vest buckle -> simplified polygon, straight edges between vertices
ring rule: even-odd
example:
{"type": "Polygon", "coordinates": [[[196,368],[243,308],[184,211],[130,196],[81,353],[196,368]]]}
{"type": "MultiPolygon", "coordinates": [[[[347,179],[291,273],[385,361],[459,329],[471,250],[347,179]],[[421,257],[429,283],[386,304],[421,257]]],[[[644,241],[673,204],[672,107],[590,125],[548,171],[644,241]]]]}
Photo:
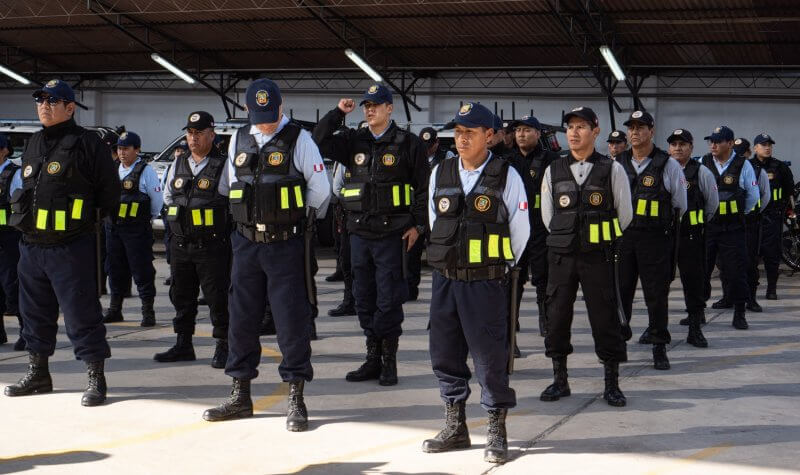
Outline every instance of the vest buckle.
{"type": "Polygon", "coordinates": [[[256,223],[256,230],[260,232],[266,232],[266,224],[256,223]]]}

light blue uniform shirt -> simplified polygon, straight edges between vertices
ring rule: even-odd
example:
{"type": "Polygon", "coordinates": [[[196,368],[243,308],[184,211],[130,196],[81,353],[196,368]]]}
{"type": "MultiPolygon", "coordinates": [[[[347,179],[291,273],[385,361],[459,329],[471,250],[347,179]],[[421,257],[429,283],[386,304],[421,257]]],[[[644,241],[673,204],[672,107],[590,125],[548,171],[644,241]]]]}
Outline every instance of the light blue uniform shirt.
{"type": "MultiPolygon", "coordinates": [[[[331,196],[331,184],[328,178],[323,161],[318,148],[308,131],[302,129],[296,141],[294,150],[293,163],[297,170],[303,174],[306,182],[306,190],[305,203],[307,207],[312,207],[316,209],[317,216],[320,220],[325,217],[331,196]]],[[[263,147],[267,143],[289,123],[289,119],[284,115],[274,134],[262,134],[255,125],[251,125],[249,132],[254,138],[259,148],[263,147]]],[[[233,133],[229,144],[228,157],[226,166],[230,186],[237,181],[234,162],[236,152],[237,133],[233,133]]]]}
{"type": "MultiPolygon", "coordinates": [[[[530,223],[528,215],[528,208],[527,197],[523,182],[520,176],[514,168],[509,165],[505,188],[503,194],[503,200],[508,213],[511,244],[516,264],[525,250],[530,236],[530,223]]],[[[474,170],[465,170],[460,158],[456,157],[459,165],[459,175],[464,195],[469,194],[476,184],[482,172],[489,160],[493,159],[491,151],[488,158],[481,166],[474,170]]],[[[429,208],[428,212],[430,228],[432,230],[436,219],[436,206],[434,202],[435,187],[438,165],[432,170],[429,182],[428,204],[429,208]]]]}
{"type": "Polygon", "coordinates": [[[759,186],[761,205],[760,212],[763,212],[765,210],[771,199],[771,192],[769,182],[768,175],[765,169],[762,169],[760,175],[758,182],[758,188],[759,186]]]}
{"type": "MultiPolygon", "coordinates": [[[[754,170],[749,161],[745,160],[744,164],[741,171],[739,179],[739,187],[746,192],[745,205],[746,212],[752,211],[760,196],[759,189],[754,170]]],[[[733,150],[729,159],[724,164],[720,163],[716,157],[713,157],[713,162],[721,176],[733,161],[736,155],[733,150]]]]}
{"type": "MultiPolygon", "coordinates": [[[[10,196],[18,189],[22,188],[21,169],[18,169],[14,174],[11,180],[9,192],[8,196],[10,200],[10,196]]],[[[0,167],[0,173],[7,167],[10,162],[7,158],[0,167]]]]}
{"type": "MultiPolygon", "coordinates": [[[[140,176],[139,185],[139,191],[148,195],[150,199],[151,217],[157,217],[160,215],[163,204],[163,197],[161,188],[161,184],[154,169],[146,164],[140,176]]],[[[119,164],[118,173],[120,181],[124,180],[133,170],[134,166],[142,159],[138,158],[131,166],[126,168],[122,163],[119,164]]]]}

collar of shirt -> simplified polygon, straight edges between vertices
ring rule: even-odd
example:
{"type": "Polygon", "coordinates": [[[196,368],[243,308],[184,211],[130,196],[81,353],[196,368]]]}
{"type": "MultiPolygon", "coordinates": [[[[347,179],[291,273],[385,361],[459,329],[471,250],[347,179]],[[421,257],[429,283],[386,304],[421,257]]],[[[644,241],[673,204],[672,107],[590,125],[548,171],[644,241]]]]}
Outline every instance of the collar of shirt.
{"type": "Polygon", "coordinates": [[[493,157],[493,153],[489,150],[487,158],[479,167],[474,170],[468,170],[464,168],[461,158],[458,159],[459,173],[462,185],[462,189],[465,194],[469,193],[474,186],[477,179],[481,174],[486,166],[493,157]]]}
{"type": "Polygon", "coordinates": [[[191,153],[186,159],[189,165],[191,170],[196,174],[198,169],[200,169],[205,166],[208,162],[209,158],[206,156],[199,162],[195,162],[191,153]]]}
{"type": "Polygon", "coordinates": [[[712,155],[712,157],[720,173],[726,170],[731,163],[732,163],[734,158],[735,158],[736,154],[735,150],[731,149],[731,154],[728,160],[724,163],[720,162],[718,158],[712,155]]]}
{"type": "Polygon", "coordinates": [[[390,120],[390,121],[386,127],[381,133],[377,134],[372,133],[371,129],[370,132],[375,140],[379,139],[386,134],[386,133],[391,127],[393,123],[393,120],[390,120]]]}
{"type": "Polygon", "coordinates": [[[119,167],[121,169],[128,170],[132,170],[132,169],[137,163],[141,161],[141,157],[137,157],[137,159],[128,167],[124,166],[120,160],[119,167]]]}
{"type": "Polygon", "coordinates": [[[276,130],[273,134],[263,134],[255,125],[251,125],[249,133],[255,137],[257,143],[261,146],[270,140],[278,133],[283,129],[285,125],[289,123],[289,118],[283,115],[278,126],[276,130]]]}

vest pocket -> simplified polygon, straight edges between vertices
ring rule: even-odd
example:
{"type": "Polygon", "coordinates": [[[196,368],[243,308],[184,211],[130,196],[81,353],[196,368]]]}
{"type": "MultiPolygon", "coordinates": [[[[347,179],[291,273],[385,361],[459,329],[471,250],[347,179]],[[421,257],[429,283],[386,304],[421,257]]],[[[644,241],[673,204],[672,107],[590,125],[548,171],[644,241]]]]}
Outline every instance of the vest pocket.
{"type": "Polygon", "coordinates": [[[347,183],[342,189],[341,193],[343,205],[347,211],[362,212],[369,210],[369,187],[368,183],[347,183]]]}
{"type": "Polygon", "coordinates": [[[10,198],[11,214],[8,224],[23,232],[28,232],[32,231],[31,207],[31,201],[29,198],[29,194],[33,191],[20,188],[15,191],[10,198]]]}
{"type": "Polygon", "coordinates": [[[514,257],[511,245],[510,234],[507,225],[486,223],[485,228],[485,250],[488,264],[496,264],[503,263],[507,261],[513,261],[514,257]]]}
{"type": "Polygon", "coordinates": [[[251,210],[249,204],[251,202],[252,188],[248,183],[241,181],[237,181],[231,185],[229,192],[229,201],[231,214],[234,221],[241,223],[251,223],[251,210]]]}
{"type": "Polygon", "coordinates": [[[378,183],[374,185],[375,191],[375,209],[377,213],[391,213],[406,209],[411,205],[411,185],[396,182],[390,183],[378,183]]]}
{"type": "Polygon", "coordinates": [[[275,183],[276,220],[276,224],[295,224],[304,218],[304,181],[299,179],[285,179],[275,183]]]}
{"type": "Polygon", "coordinates": [[[441,218],[436,221],[430,235],[429,242],[426,250],[427,260],[438,268],[456,269],[458,262],[458,248],[455,244],[457,243],[459,224],[457,219],[445,219],[441,218]]]}
{"type": "Polygon", "coordinates": [[[576,225],[577,217],[576,213],[557,212],[553,216],[550,223],[550,233],[546,239],[547,245],[558,252],[572,251],[577,249],[576,243],[578,234],[576,225]]]}
{"type": "Polygon", "coordinates": [[[487,256],[486,247],[484,244],[484,225],[480,223],[468,223],[464,230],[464,242],[463,249],[464,253],[463,260],[467,265],[467,267],[484,267],[487,263],[487,256]]]}

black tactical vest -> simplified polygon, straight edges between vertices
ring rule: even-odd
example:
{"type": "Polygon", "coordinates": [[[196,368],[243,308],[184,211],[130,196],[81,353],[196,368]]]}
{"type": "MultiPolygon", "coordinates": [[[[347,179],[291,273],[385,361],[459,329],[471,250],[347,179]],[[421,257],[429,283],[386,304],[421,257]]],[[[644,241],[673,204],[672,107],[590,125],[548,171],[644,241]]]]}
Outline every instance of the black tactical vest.
{"type": "Polygon", "coordinates": [[[23,187],[12,195],[11,202],[12,213],[10,224],[24,233],[26,241],[47,244],[54,244],[67,241],[82,233],[91,232],[94,219],[93,189],[91,184],[81,173],[78,167],[78,162],[84,152],[81,146],[81,140],[86,131],[80,127],[76,133],[67,133],[48,151],[43,132],[38,132],[31,137],[22,158],[22,173],[23,187]]]}
{"type": "Polygon", "coordinates": [[[351,148],[352,152],[347,168],[350,173],[345,175],[344,186],[341,192],[343,206],[348,212],[348,230],[357,234],[383,236],[408,229],[414,222],[409,210],[412,203],[412,193],[411,180],[413,173],[412,161],[409,155],[409,133],[399,129],[393,124],[385,135],[376,141],[367,127],[356,131],[351,148]]]}
{"type": "Polygon", "coordinates": [[[629,178],[633,209],[633,218],[629,228],[643,230],[662,231],[670,229],[672,225],[673,214],[671,194],[667,191],[663,179],[664,169],[670,157],[665,153],[655,147],[650,156],[651,161],[645,169],[638,176],[634,166],[631,162],[632,154],[630,150],[624,151],[617,157],[617,161],[623,166],[629,178]]]}
{"type": "Polygon", "coordinates": [[[433,157],[429,163],[429,166],[431,170],[441,163],[446,158],[447,154],[447,150],[442,147],[438,147],[433,157]]]}
{"type": "Polygon", "coordinates": [[[437,170],[433,199],[437,217],[432,230],[427,250],[427,261],[435,268],[443,272],[454,272],[460,269],[472,269],[504,266],[514,260],[511,244],[507,210],[503,198],[509,165],[507,161],[492,157],[484,168],[474,188],[465,196],[459,176],[459,157],[453,157],[443,161],[437,170]]]}
{"type": "Polygon", "coordinates": [[[611,182],[612,160],[596,152],[586,160],[593,165],[585,182],[579,187],[569,167],[576,160],[570,155],[555,160],[550,166],[554,215],[550,223],[550,234],[546,241],[549,248],[559,253],[585,252],[609,249],[614,241],[621,237],[622,233],[616,213],[611,182]]]}
{"type": "Polygon", "coordinates": [[[166,219],[171,231],[178,237],[191,240],[227,239],[230,231],[228,210],[226,197],[218,193],[218,187],[225,164],[226,158],[218,155],[212,148],[211,155],[207,156],[208,163],[195,177],[187,161],[193,159],[189,153],[185,153],[177,158],[174,163],[174,177],[169,185],[172,191],[172,204],[167,207],[166,219]]]}
{"type": "Polygon", "coordinates": [[[705,200],[699,185],[699,172],[701,165],[697,160],[689,159],[683,170],[686,181],[687,203],[687,210],[681,222],[681,235],[695,234],[702,231],[705,220],[704,211],[705,200]]]}
{"type": "Polygon", "coordinates": [[[151,201],[148,194],[140,191],[140,182],[141,174],[147,165],[142,159],[139,162],[135,163],[131,171],[121,182],[121,191],[119,208],[114,220],[117,224],[141,224],[150,222],[150,215],[151,201]]]}
{"type": "Polygon", "coordinates": [[[517,170],[520,174],[524,183],[529,203],[529,215],[532,237],[536,233],[546,233],[547,231],[543,223],[541,213],[541,185],[545,170],[552,162],[559,157],[556,153],[544,150],[541,146],[538,146],[529,164],[518,148],[514,148],[514,161],[517,170]]]}
{"type": "Polygon", "coordinates": [[[11,182],[16,171],[21,168],[10,161],[0,173],[0,231],[5,231],[10,229],[9,222],[11,215],[10,194],[11,182]]]}
{"type": "Polygon", "coordinates": [[[764,212],[775,213],[783,213],[788,205],[789,196],[784,196],[782,184],[782,176],[783,171],[782,162],[774,157],[770,157],[763,164],[768,176],[771,192],[771,199],[764,212]]]}
{"type": "Polygon", "coordinates": [[[237,132],[237,146],[234,161],[234,170],[237,181],[231,186],[230,197],[230,207],[233,218],[244,235],[249,238],[256,233],[266,233],[261,241],[284,240],[302,234],[305,215],[304,198],[307,185],[302,174],[294,165],[294,151],[296,142],[301,130],[300,125],[290,122],[283,127],[272,139],[259,149],[254,137],[249,132],[250,126],[240,128],[237,132]]]}
{"type": "Polygon", "coordinates": [[[742,225],[745,221],[744,215],[746,210],[744,209],[746,193],[739,185],[741,171],[746,159],[740,156],[735,156],[729,166],[725,169],[724,173],[720,175],[716,166],[714,158],[710,153],[703,157],[702,163],[711,170],[716,179],[719,196],[719,207],[717,212],[712,219],[711,223],[722,225],[742,225]]]}

